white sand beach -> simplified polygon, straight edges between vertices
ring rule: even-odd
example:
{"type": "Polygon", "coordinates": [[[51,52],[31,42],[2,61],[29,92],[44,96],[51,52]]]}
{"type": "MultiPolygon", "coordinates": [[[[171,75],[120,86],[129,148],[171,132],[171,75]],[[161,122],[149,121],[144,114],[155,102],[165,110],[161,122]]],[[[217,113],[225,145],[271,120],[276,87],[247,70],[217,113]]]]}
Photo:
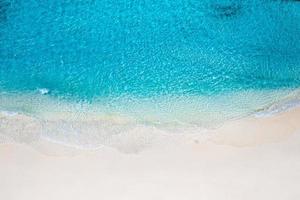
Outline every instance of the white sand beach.
{"type": "Polygon", "coordinates": [[[291,110],[268,117],[258,118],[250,117],[225,123],[224,125],[207,133],[211,136],[200,140],[196,134],[184,137],[175,135],[165,136],[152,140],[150,145],[140,151],[124,151],[126,146],[135,146],[130,139],[120,139],[122,145],[114,147],[104,147],[94,151],[76,149],[44,141],[40,141],[30,145],[26,144],[4,144],[0,146],[0,200],[11,200],[114,200],[245,200],[300,200],[300,107],[291,110]]]}

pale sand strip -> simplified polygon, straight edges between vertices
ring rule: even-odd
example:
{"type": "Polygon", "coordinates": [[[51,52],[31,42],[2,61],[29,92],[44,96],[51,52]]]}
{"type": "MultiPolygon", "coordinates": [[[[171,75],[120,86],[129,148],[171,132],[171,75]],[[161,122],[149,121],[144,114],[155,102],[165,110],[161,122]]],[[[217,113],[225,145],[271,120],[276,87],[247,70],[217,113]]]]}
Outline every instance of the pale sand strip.
{"type": "Polygon", "coordinates": [[[27,145],[0,145],[0,200],[82,200],[100,199],[107,200],[111,199],[124,200],[158,200],[162,199],[173,200],[218,200],[251,200],[255,199],[274,200],[300,200],[300,108],[266,118],[251,118],[228,122],[218,129],[211,132],[214,136],[205,141],[196,142],[193,137],[183,142],[176,140],[169,142],[160,141],[162,145],[157,145],[135,154],[126,154],[112,148],[103,148],[97,151],[83,151],[71,149],[57,145],[44,143],[36,145],[37,150],[27,145]],[[56,156],[45,154],[50,148],[55,155],[57,151],[65,153],[56,156]]]}

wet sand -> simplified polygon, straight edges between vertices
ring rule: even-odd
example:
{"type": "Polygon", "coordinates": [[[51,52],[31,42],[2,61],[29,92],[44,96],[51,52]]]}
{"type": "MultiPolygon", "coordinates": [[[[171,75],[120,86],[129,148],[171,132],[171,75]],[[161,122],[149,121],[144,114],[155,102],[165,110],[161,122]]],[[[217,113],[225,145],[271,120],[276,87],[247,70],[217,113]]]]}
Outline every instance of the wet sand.
{"type": "Polygon", "coordinates": [[[124,149],[133,147],[135,143],[130,140],[136,138],[120,139],[122,145],[111,147],[105,147],[91,151],[71,148],[45,141],[40,141],[30,144],[4,144],[0,146],[0,199],[11,200],[83,200],[100,199],[157,200],[164,199],[197,200],[201,199],[210,200],[220,199],[237,200],[257,199],[288,200],[300,200],[300,108],[296,108],[289,111],[272,116],[260,118],[250,117],[225,123],[224,125],[214,130],[209,131],[210,137],[203,139],[196,135],[182,136],[172,135],[155,138],[157,139],[141,151],[124,151],[124,149]]]}

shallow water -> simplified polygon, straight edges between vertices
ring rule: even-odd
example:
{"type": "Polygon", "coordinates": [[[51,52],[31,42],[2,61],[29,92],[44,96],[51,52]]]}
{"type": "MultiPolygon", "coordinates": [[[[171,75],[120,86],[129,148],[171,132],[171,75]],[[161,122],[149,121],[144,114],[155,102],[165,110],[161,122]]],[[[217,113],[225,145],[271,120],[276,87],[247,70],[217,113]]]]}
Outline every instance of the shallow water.
{"type": "Polygon", "coordinates": [[[93,114],[106,118],[112,116],[145,124],[193,124],[201,127],[219,123],[232,118],[241,117],[265,108],[284,99],[297,96],[294,91],[300,86],[300,3],[296,1],[264,0],[247,0],[239,1],[219,0],[215,1],[209,0],[198,1],[190,0],[162,1],[148,0],[142,1],[80,0],[76,1],[64,0],[41,1],[37,0],[0,0],[0,110],[29,114],[42,119],[69,113],[76,116],[93,114]]]}

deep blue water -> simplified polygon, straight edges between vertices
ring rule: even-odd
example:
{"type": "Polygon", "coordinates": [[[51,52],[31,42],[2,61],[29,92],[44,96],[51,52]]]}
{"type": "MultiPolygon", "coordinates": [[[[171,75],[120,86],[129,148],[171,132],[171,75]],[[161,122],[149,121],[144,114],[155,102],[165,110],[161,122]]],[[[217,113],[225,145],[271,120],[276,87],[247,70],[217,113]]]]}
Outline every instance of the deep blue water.
{"type": "Polygon", "coordinates": [[[235,91],[293,88],[300,86],[300,2],[294,1],[266,0],[145,0],[138,1],[130,0],[50,0],[0,0],[0,91],[25,93],[35,91],[40,88],[46,88],[50,91],[48,95],[63,98],[86,100],[92,100],[96,98],[125,96],[148,97],[163,95],[212,95],[235,91]]]}

